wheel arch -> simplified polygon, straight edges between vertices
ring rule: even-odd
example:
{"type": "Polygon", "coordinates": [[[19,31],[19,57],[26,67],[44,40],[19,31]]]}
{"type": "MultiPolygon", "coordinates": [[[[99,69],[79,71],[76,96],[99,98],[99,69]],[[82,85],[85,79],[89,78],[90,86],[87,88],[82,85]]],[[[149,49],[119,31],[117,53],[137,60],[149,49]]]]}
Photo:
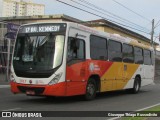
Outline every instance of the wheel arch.
{"type": "Polygon", "coordinates": [[[93,74],[89,76],[88,80],[91,78],[95,80],[96,84],[96,87],[97,91],[100,91],[100,84],[101,86],[100,81],[100,76],[97,74],[93,74]]]}
{"type": "Polygon", "coordinates": [[[140,84],[141,86],[141,80],[142,82],[141,77],[141,75],[139,74],[138,73],[135,77],[135,81],[138,76],[140,84]]]}

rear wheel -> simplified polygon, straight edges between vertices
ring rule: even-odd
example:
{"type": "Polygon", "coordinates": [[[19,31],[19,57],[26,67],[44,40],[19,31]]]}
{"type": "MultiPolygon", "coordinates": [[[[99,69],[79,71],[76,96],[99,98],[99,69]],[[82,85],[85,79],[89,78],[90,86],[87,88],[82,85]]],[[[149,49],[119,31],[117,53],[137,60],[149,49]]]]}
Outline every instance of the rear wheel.
{"type": "Polygon", "coordinates": [[[135,78],[133,89],[132,87],[131,92],[135,94],[139,92],[140,90],[141,85],[140,80],[140,78],[138,77],[135,78]]]}
{"type": "Polygon", "coordinates": [[[86,89],[85,99],[88,100],[93,100],[95,98],[96,94],[96,83],[94,79],[89,79],[87,84],[86,89]]]}

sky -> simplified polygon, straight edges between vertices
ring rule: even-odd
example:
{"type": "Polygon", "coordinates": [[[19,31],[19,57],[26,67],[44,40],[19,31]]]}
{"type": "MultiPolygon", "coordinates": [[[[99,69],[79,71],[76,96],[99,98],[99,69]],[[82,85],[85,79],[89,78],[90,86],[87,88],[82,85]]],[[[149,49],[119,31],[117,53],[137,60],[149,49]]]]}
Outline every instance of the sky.
{"type": "MultiPolygon", "coordinates": [[[[101,16],[105,18],[122,24],[121,26],[129,26],[135,29],[138,29],[138,31],[132,29],[132,30],[149,38],[150,38],[150,35],[149,34],[151,31],[152,19],[155,19],[155,25],[157,24],[160,19],[160,0],[85,0],[86,1],[93,4],[102,9],[108,12],[103,12],[105,11],[97,12],[90,9],[88,8],[92,6],[85,7],[80,5],[74,2],[77,2],[87,6],[88,5],[83,2],[80,2],[84,0],[62,0],[61,1],[71,4],[80,8],[84,10],[86,10],[101,16]],[[130,11],[116,3],[115,1],[119,2],[120,3],[133,11],[139,14],[139,15],[136,14],[130,11]],[[115,16],[113,16],[113,14],[120,17],[122,18],[120,19],[115,18],[115,16]],[[112,14],[110,14],[106,13],[109,12],[112,14]],[[144,32],[139,32],[142,31],[144,32]],[[123,22],[122,20],[123,18],[123,22]],[[125,18],[125,22],[124,20],[125,18]]],[[[101,18],[82,11],[63,4],[58,2],[55,0],[34,0],[34,2],[39,3],[45,4],[45,14],[48,15],[61,14],[65,14],[78,19],[88,21],[86,20],[103,19],[101,18]]],[[[155,32],[154,36],[159,36],[160,30],[160,26],[159,26],[155,28],[155,32]]]]}

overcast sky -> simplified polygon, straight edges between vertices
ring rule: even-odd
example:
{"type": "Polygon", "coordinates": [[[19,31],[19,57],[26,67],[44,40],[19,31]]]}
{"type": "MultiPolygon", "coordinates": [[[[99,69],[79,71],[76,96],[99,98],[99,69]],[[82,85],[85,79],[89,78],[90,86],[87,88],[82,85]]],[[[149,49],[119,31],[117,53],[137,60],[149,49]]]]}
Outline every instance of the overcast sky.
{"type": "MultiPolygon", "coordinates": [[[[122,22],[119,20],[111,18],[113,17],[103,15],[108,13],[101,14],[89,9],[82,6],[78,5],[72,1],[76,1],[82,4],[87,5],[79,1],[84,1],[82,0],[60,0],[68,3],[86,10],[97,14],[102,16],[108,19],[110,19],[114,21],[119,22],[128,26],[134,27],[134,28],[143,30],[143,31],[147,32],[151,31],[151,23],[152,19],[155,19],[155,25],[160,19],[160,0],[115,0],[118,2],[129,8],[135,12],[141,15],[146,18],[143,18],[129,11],[123,7],[114,2],[114,0],[85,0],[107,11],[119,16],[132,22],[143,27],[148,29],[148,31],[141,28],[139,28],[139,27],[127,22],[122,22]],[[149,19],[151,21],[149,21],[145,19],[149,19]]],[[[101,18],[84,12],[68,6],[58,2],[55,0],[34,0],[34,2],[39,3],[45,4],[45,14],[65,14],[82,20],[86,20],[101,19],[101,18]]],[[[159,34],[160,30],[160,26],[156,28],[156,32],[155,36],[157,36],[159,34]]],[[[139,32],[139,33],[149,37],[147,34],[139,32]]]]}

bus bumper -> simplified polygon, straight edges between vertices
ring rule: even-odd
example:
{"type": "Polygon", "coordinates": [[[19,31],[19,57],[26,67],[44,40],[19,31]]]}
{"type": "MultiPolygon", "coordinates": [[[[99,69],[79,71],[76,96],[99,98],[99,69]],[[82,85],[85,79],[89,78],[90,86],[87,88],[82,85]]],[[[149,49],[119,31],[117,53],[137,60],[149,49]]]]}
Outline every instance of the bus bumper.
{"type": "Polygon", "coordinates": [[[63,82],[52,85],[31,85],[21,84],[13,82],[10,82],[11,87],[11,91],[15,94],[20,93],[24,93],[28,95],[32,95],[35,96],[33,95],[37,96],[35,95],[46,96],[66,96],[66,82],[63,82]]]}

